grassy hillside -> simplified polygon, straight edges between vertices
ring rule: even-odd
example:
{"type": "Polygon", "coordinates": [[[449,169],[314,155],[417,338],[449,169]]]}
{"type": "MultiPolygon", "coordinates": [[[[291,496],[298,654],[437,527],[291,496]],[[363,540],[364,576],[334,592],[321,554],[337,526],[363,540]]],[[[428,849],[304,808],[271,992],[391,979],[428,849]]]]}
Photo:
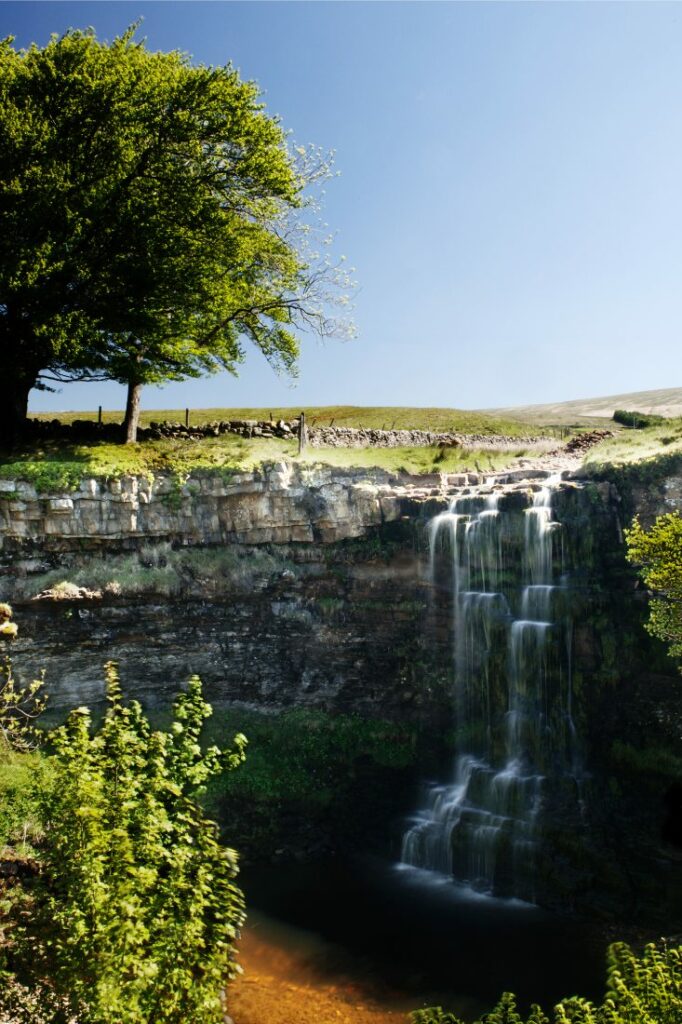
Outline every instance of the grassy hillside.
{"type": "Polygon", "coordinates": [[[662,425],[641,429],[629,429],[621,431],[613,437],[607,439],[586,454],[585,464],[597,468],[602,468],[608,465],[623,465],[636,462],[655,460],[669,455],[682,453],[682,418],[671,419],[662,425]]]}
{"type": "Polygon", "coordinates": [[[604,419],[610,419],[616,409],[624,409],[672,417],[682,416],[682,387],[629,393],[602,397],[575,400],[561,403],[535,405],[483,410],[484,414],[496,417],[511,418],[539,425],[559,425],[564,424],[587,425],[600,425],[604,419]]]}
{"type": "Polygon", "coordinates": [[[337,466],[380,467],[388,470],[415,473],[475,471],[494,471],[509,465],[515,455],[526,454],[523,445],[506,452],[496,452],[428,447],[385,449],[308,449],[302,457],[297,456],[297,442],[275,439],[247,439],[228,434],[199,441],[184,439],[167,439],[134,445],[47,443],[0,456],[0,478],[31,480],[42,492],[74,489],[84,476],[106,477],[127,474],[151,474],[166,471],[183,476],[194,470],[208,470],[225,475],[283,457],[306,464],[322,463],[337,466]]]}
{"type": "MultiPolygon", "coordinates": [[[[326,406],[328,407],[303,407],[310,425],[328,425],[333,421],[335,426],[362,427],[384,429],[418,429],[436,432],[453,432],[473,434],[504,434],[510,436],[536,435],[543,432],[541,426],[521,423],[518,417],[511,418],[473,411],[441,408],[326,406]]],[[[246,419],[263,420],[296,418],[302,410],[300,406],[285,408],[214,408],[190,410],[190,424],[198,424],[216,420],[246,419]]],[[[178,409],[164,410],[146,410],[141,413],[141,425],[164,420],[184,423],[186,411],[178,409]]],[[[77,419],[97,419],[96,411],[35,414],[36,418],[49,420],[55,418],[67,423],[77,419]]],[[[103,413],[104,422],[121,422],[122,411],[108,411],[103,413]]]]}

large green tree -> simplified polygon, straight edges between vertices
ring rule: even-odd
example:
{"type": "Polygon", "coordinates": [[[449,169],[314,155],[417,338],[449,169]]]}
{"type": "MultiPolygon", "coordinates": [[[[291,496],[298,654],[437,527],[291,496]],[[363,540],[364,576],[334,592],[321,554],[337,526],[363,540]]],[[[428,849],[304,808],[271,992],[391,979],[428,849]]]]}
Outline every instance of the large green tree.
{"type": "Polygon", "coordinates": [[[4,367],[0,380],[0,430],[5,437],[17,434],[26,418],[29,389],[68,379],[115,379],[129,385],[126,439],[134,440],[141,385],[226,369],[234,373],[250,340],[278,370],[295,371],[299,328],[313,328],[323,335],[338,332],[340,320],[329,315],[331,299],[343,301],[347,275],[311,243],[318,227],[309,207],[318,184],[330,175],[330,161],[320,152],[291,147],[279,121],[265,112],[255,83],[241,81],[233,67],[193,66],[181,52],[152,52],[129,31],[109,45],[90,32],[71,31],[41,47],[17,51],[9,38],[0,43],[0,333],[4,367]]]}

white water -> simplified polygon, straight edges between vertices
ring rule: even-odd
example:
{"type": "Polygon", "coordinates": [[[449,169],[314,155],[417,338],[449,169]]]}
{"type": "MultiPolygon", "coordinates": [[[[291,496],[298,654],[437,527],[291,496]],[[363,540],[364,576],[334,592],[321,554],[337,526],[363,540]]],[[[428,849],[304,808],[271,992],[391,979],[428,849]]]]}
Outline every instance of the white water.
{"type": "Polygon", "coordinates": [[[497,492],[458,498],[429,524],[429,571],[431,583],[442,582],[452,590],[456,728],[458,753],[451,783],[427,787],[422,806],[403,833],[402,865],[449,875],[479,892],[533,899],[533,880],[537,843],[537,828],[547,776],[575,775],[577,762],[570,676],[570,623],[556,609],[562,590],[555,568],[561,559],[560,526],[552,512],[552,491],[557,481],[549,480],[523,512],[501,512],[497,492]],[[513,564],[506,564],[505,551],[511,551],[513,564]],[[443,578],[443,556],[450,558],[443,578]]]}

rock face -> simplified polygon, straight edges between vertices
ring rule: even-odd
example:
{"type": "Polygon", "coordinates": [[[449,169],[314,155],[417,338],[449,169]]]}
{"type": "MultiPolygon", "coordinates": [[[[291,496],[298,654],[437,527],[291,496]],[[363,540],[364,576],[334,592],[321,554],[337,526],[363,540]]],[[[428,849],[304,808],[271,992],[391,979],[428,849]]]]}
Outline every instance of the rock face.
{"type": "Polygon", "coordinates": [[[32,484],[22,481],[0,480],[0,544],[5,552],[15,553],[25,547],[52,551],[82,546],[108,549],[137,540],[165,539],[177,544],[207,545],[237,543],[245,544],[328,543],[363,535],[368,528],[398,519],[400,512],[395,476],[378,470],[336,470],[329,467],[302,467],[281,461],[246,474],[195,473],[183,480],[168,473],[156,477],[126,476],[106,480],[84,478],[75,494],[38,494],[32,484]]]}
{"type": "MultiPolygon", "coordinates": [[[[109,552],[151,541],[166,540],[175,545],[275,544],[331,544],[365,535],[371,529],[397,520],[406,512],[412,515],[426,502],[445,504],[456,489],[466,494],[471,487],[486,487],[486,477],[475,473],[414,476],[375,469],[345,468],[280,462],[242,473],[195,472],[183,479],[168,473],[154,477],[130,476],[106,479],[84,478],[75,493],[38,493],[30,482],[0,479],[0,552],[12,560],[21,552],[48,552],[93,549],[109,552]]],[[[550,474],[544,471],[520,470],[493,478],[511,492],[527,492],[550,474]]]]}
{"type": "MultiPolygon", "coordinates": [[[[282,463],[230,477],[199,473],[182,482],[173,477],[84,480],[75,493],[39,495],[27,483],[0,481],[0,582],[3,596],[13,603],[21,631],[11,650],[17,676],[26,681],[44,669],[53,710],[102,701],[102,662],[118,659],[126,692],[162,709],[189,674],[198,673],[214,706],[257,708],[271,715],[293,707],[411,722],[443,744],[445,758],[453,720],[451,598],[432,584],[426,571],[427,523],[455,491],[486,490],[486,481],[473,474],[415,478],[375,471],[296,467],[282,463]],[[120,587],[107,589],[102,582],[120,574],[120,587]],[[31,601],[27,584],[48,597],[31,601]],[[64,580],[59,601],[48,599],[64,580]],[[172,568],[173,588],[164,589],[172,568]]],[[[556,515],[562,521],[567,564],[582,567],[573,582],[573,674],[576,724],[584,739],[585,819],[578,829],[557,804],[545,835],[552,852],[537,891],[539,901],[649,921],[682,920],[678,845],[669,819],[677,792],[682,732],[682,684],[663,651],[641,628],[648,606],[623,555],[621,528],[640,504],[646,516],[678,507],[682,500],[679,476],[626,494],[608,482],[566,481],[556,495],[556,515]]],[[[525,471],[505,476],[503,505],[521,520],[542,475],[525,471]]]]}
{"type": "Polygon", "coordinates": [[[44,670],[53,710],[103,701],[103,664],[108,658],[119,662],[125,690],[151,708],[164,708],[191,674],[200,674],[209,700],[216,707],[239,705],[272,713],[289,708],[316,708],[333,713],[359,713],[376,717],[425,718],[447,713],[449,694],[449,654],[446,643],[433,647],[422,629],[428,598],[416,553],[402,552],[389,544],[356,547],[353,553],[315,549],[306,553],[306,561],[274,575],[268,582],[253,589],[235,590],[217,600],[141,598],[35,602],[15,607],[21,630],[12,650],[16,673],[26,680],[44,670]]]}

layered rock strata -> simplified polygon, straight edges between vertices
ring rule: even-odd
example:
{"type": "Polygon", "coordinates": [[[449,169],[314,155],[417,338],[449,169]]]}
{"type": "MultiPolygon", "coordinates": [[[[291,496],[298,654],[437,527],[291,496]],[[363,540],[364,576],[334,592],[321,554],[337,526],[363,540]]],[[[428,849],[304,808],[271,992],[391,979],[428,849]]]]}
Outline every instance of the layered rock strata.
{"type": "Polygon", "coordinates": [[[491,486],[491,480],[511,491],[535,487],[548,472],[523,470],[492,478],[473,473],[424,475],[394,474],[378,469],[342,469],[320,465],[308,466],[282,462],[239,473],[195,472],[183,479],[169,473],[154,477],[124,476],[108,479],[84,478],[75,492],[38,493],[34,485],[23,480],[0,480],[0,549],[7,557],[32,548],[47,551],[104,547],[114,550],[119,545],[162,539],[179,545],[329,543],[364,536],[369,529],[398,520],[404,514],[413,514],[420,504],[433,499],[445,501],[454,491],[491,486]]]}

